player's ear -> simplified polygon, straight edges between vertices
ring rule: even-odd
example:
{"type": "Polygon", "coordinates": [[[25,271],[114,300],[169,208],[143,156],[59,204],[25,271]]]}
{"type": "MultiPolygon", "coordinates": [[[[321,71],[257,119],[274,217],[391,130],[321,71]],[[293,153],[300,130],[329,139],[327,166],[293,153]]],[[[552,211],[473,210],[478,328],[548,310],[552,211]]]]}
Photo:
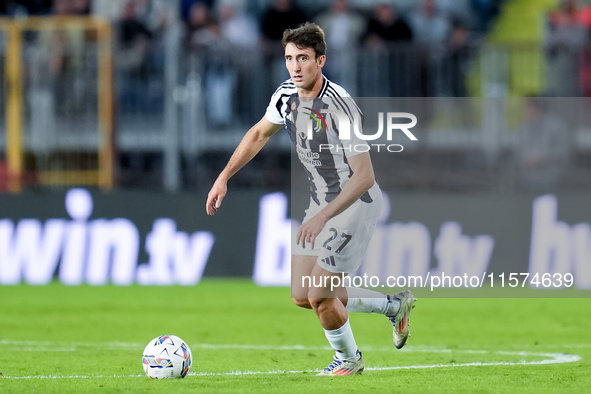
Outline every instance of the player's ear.
{"type": "Polygon", "coordinates": [[[324,55],[322,55],[318,57],[317,60],[318,67],[321,68],[323,67],[326,61],[326,56],[324,55]]]}

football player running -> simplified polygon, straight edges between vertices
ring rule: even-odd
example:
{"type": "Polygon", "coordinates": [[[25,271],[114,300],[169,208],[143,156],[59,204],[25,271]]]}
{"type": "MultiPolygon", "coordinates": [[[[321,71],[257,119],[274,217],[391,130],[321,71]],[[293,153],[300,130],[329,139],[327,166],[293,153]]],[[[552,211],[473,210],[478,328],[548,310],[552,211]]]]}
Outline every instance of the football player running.
{"type": "Polygon", "coordinates": [[[310,203],[292,246],[292,299],[297,306],[314,310],[335,353],[333,361],[317,375],[330,376],[361,374],[364,368],[362,355],[357,346],[348,318],[348,312],[381,313],[390,320],[394,328],[393,336],[395,347],[401,349],[409,337],[409,315],[416,299],[410,290],[390,295],[366,289],[340,286],[333,288],[333,277],[353,273],[359,268],[381,212],[382,200],[381,190],[375,180],[369,149],[358,149],[367,143],[352,132],[347,140],[339,137],[339,120],[335,113],[346,114],[351,124],[361,119],[362,113],[351,97],[343,88],[327,79],[321,72],[326,60],[326,45],[324,32],[317,24],[307,23],[297,28],[285,30],[282,42],[285,52],[285,63],[291,77],[277,88],[262,119],[247,132],[209,192],[206,207],[207,215],[214,215],[220,208],[227,191],[227,181],[253,158],[277,131],[286,127],[310,183],[310,203]],[[310,132],[311,117],[317,118],[317,127],[310,132]]]}

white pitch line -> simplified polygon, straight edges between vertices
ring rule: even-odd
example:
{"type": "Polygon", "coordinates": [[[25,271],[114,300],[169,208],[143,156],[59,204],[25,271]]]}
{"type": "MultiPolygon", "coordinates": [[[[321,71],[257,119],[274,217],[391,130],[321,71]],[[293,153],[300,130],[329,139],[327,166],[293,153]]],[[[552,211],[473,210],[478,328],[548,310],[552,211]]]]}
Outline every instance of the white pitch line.
{"type": "MultiPolygon", "coordinates": [[[[396,366],[374,367],[366,368],[366,371],[377,371],[396,370],[419,369],[444,368],[470,367],[499,366],[540,365],[568,363],[576,362],[582,360],[581,356],[558,353],[548,353],[526,352],[522,351],[514,352],[504,351],[490,352],[474,350],[455,351],[455,352],[474,353],[490,353],[502,355],[506,355],[526,357],[546,357],[542,360],[532,361],[519,361],[479,362],[461,363],[441,364],[396,366]]],[[[134,375],[43,375],[19,376],[6,376],[0,375],[0,379],[18,380],[27,379],[80,379],[103,378],[132,378],[146,376],[142,374],[136,374],[134,375]]],[[[287,371],[275,370],[273,371],[251,371],[213,372],[199,372],[189,373],[190,376],[238,376],[261,375],[296,374],[320,372],[317,370],[295,370],[287,371]]],[[[447,351],[450,349],[438,349],[447,351]]]]}

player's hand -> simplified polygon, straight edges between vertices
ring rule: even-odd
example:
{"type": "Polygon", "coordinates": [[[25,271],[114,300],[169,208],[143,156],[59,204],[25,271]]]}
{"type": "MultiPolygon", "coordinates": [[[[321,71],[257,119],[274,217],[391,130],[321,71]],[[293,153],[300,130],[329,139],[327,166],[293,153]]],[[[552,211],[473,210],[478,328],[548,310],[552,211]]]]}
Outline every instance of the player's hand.
{"type": "Polygon", "coordinates": [[[321,232],[325,225],[327,220],[321,216],[323,215],[317,214],[309,220],[301,225],[298,231],[297,236],[296,243],[301,244],[304,249],[306,246],[306,242],[310,244],[312,249],[314,249],[315,242],[317,235],[321,232]]]}
{"type": "Polygon", "coordinates": [[[206,211],[209,216],[214,215],[220,207],[221,203],[227,192],[227,185],[225,181],[218,179],[214,184],[208,195],[206,206],[206,211]]]}

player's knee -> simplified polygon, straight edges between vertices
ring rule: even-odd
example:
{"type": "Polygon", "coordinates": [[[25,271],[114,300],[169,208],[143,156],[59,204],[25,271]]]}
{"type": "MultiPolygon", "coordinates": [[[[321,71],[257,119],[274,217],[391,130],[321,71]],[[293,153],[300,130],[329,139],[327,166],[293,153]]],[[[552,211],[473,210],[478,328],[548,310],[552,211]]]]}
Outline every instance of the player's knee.
{"type": "Polygon", "coordinates": [[[296,306],[303,308],[310,309],[311,307],[308,298],[292,298],[293,301],[296,306]]]}
{"type": "Polygon", "coordinates": [[[313,310],[319,310],[323,308],[328,304],[331,299],[327,298],[309,298],[308,301],[313,310]]]}

